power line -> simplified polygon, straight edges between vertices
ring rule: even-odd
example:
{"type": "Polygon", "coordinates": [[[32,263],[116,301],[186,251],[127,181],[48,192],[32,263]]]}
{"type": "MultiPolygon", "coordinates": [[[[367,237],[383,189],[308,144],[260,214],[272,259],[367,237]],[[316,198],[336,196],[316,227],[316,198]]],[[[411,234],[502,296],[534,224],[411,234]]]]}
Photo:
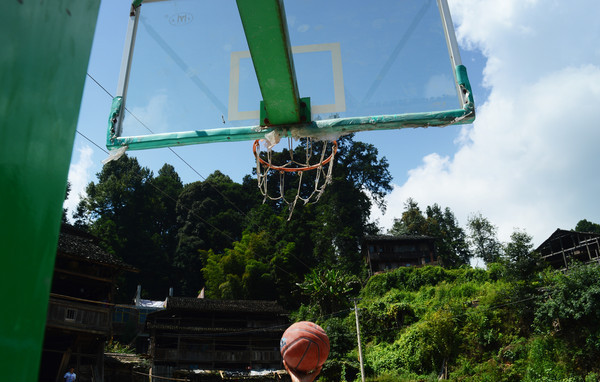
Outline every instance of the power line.
{"type": "MultiPolygon", "coordinates": [[[[244,218],[248,218],[247,214],[244,212],[234,203],[209,182],[208,185],[214,190],[239,212],[244,218]]],[[[170,147],[167,148],[197,175],[204,181],[207,179],[199,173],[192,165],[170,147]]],[[[147,130],[152,134],[155,132],[125,106],[125,110],[147,130]]],[[[94,78],[91,74],[87,73],[87,76],[93,80],[109,97],[114,98],[112,94],[94,78]]],[[[77,132],[101,150],[107,154],[109,154],[107,151],[98,145],[79,131],[77,132]]],[[[294,258],[300,262],[306,269],[311,270],[304,262],[294,255],[289,254],[294,258]]],[[[197,217],[202,221],[214,228],[214,226],[199,216],[195,214],[193,215],[197,217]]],[[[235,240],[217,228],[217,230],[233,241],[235,240]]],[[[275,266],[289,275],[292,275],[284,269],[278,266],[275,266]]],[[[168,196],[165,192],[152,185],[160,192],[168,196]]],[[[188,211],[192,212],[189,208],[185,207],[188,211]]]]}
{"type": "MultiPolygon", "coordinates": [[[[189,208],[183,204],[183,208],[187,210],[193,215],[200,220],[229,239],[233,242],[235,239],[225,232],[220,229],[216,227],[206,220],[197,214],[189,208]]],[[[177,204],[177,200],[163,190],[158,187],[151,181],[146,182],[149,184],[159,192],[173,201],[177,204]]],[[[108,152],[84,134],[77,130],[78,135],[79,134],[88,141],[108,155],[108,152]]]]}
{"type": "MultiPolygon", "coordinates": [[[[195,217],[215,230],[219,232],[233,242],[236,240],[224,231],[213,225],[208,221],[201,217],[188,207],[184,205],[181,206],[189,212],[195,217]]],[[[146,182],[149,184],[159,192],[176,203],[177,203],[177,200],[163,190],[156,186],[152,181],[146,182]]],[[[77,133],[87,140],[99,149],[108,154],[108,152],[89,138],[84,134],[77,130],[77,133]]],[[[290,276],[294,276],[292,274],[283,268],[275,264],[272,264],[277,268],[285,273],[290,276]]],[[[304,266],[308,268],[305,264],[298,259],[304,266]]],[[[294,255],[291,256],[295,257],[294,255]]]]}
{"type": "Polygon", "coordinates": [[[107,154],[109,154],[110,153],[103,148],[97,144],[84,134],[82,133],[78,130],[76,130],[76,132],[92,144],[102,151],[107,154]]]}
{"type": "MultiPolygon", "coordinates": [[[[169,150],[186,165],[197,175],[204,181],[207,179],[199,173],[193,166],[180,155],[174,151],[173,147],[168,147],[169,150]]],[[[209,182],[209,186],[212,188],[241,214],[245,219],[248,216],[234,203],[228,198],[219,190],[209,182]]],[[[155,134],[153,130],[149,127],[139,118],[126,107],[125,106],[125,110],[147,130],[152,134],[155,134]]],[[[92,74],[87,73],[87,76],[93,80],[109,97],[114,98],[114,96],[91,75],[92,74]]],[[[94,143],[95,146],[99,147],[99,146],[94,143]]],[[[107,153],[103,148],[102,150],[107,153]]]]}
{"type": "Polygon", "coordinates": [[[114,98],[110,92],[104,87],[92,76],[88,73],[87,72],[87,76],[93,80],[102,90],[112,98],[110,99],[114,98]]]}
{"type": "MultiPolygon", "coordinates": [[[[236,240],[224,231],[213,225],[208,221],[201,217],[188,207],[184,205],[181,206],[189,212],[195,217],[215,230],[219,232],[233,242],[236,240]]],[[[158,187],[151,180],[147,182],[159,192],[176,203],[177,203],[177,200],[163,190],[158,187]]],[[[77,133],[94,145],[96,147],[101,150],[108,155],[108,152],[84,134],[77,130],[77,133]]],[[[275,264],[272,265],[285,273],[290,276],[294,276],[285,269],[275,264]]],[[[294,255],[292,253],[291,255],[303,264],[306,268],[310,270],[310,268],[294,255]]]]}

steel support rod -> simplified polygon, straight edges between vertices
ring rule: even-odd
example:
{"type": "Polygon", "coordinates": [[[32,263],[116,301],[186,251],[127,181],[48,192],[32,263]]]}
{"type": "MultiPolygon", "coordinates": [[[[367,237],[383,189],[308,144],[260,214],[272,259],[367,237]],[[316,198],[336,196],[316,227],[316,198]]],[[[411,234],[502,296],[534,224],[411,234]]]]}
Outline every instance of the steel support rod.
{"type": "Polygon", "coordinates": [[[275,125],[299,123],[301,119],[300,100],[293,61],[284,7],[283,0],[237,0],[237,4],[261,92],[266,113],[266,117],[261,120],[261,125],[275,125]]]}
{"type": "Polygon", "coordinates": [[[360,332],[359,317],[357,305],[357,299],[353,299],[356,321],[357,336],[358,348],[359,359],[361,376],[361,381],[364,382],[365,380],[364,369],[362,352],[361,345],[360,332]]]}

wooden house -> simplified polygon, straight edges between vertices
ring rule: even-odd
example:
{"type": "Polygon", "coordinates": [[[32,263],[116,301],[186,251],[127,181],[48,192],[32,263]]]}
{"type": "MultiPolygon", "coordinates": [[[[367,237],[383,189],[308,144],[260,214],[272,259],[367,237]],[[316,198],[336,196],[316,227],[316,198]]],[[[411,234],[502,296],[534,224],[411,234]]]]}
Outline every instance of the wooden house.
{"type": "Polygon", "coordinates": [[[279,346],[280,338],[289,323],[286,313],[276,302],[268,301],[214,300],[198,298],[168,297],[166,301],[166,309],[148,314],[146,326],[150,334],[150,354],[152,361],[152,375],[164,377],[172,377],[182,371],[207,370],[233,371],[242,372],[252,370],[277,370],[282,368],[279,346]]]}
{"type": "Polygon", "coordinates": [[[136,296],[134,300],[134,305],[125,305],[123,304],[115,306],[112,318],[113,337],[121,342],[129,343],[133,348],[137,354],[147,354],[149,349],[149,333],[145,330],[146,324],[146,318],[149,313],[164,309],[165,301],[156,301],[141,299],[141,285],[138,285],[136,296]]]}
{"type": "Polygon", "coordinates": [[[580,232],[557,229],[554,233],[539,246],[536,250],[544,261],[548,264],[557,269],[567,269],[573,261],[585,263],[596,262],[600,262],[600,234],[585,232],[580,232]]]}
{"type": "Polygon", "coordinates": [[[70,367],[75,368],[79,380],[87,380],[102,381],[104,371],[103,356],[105,341],[111,336],[111,320],[113,300],[117,278],[123,270],[135,271],[135,269],[125,264],[100,248],[97,238],[71,226],[65,224],[61,228],[48,308],[39,380],[50,382],[63,381],[63,376],[70,367]]]}
{"type": "Polygon", "coordinates": [[[420,235],[404,235],[400,236],[384,235],[377,235],[375,236],[367,236],[363,241],[362,249],[368,265],[371,274],[382,272],[402,267],[418,267],[426,265],[437,265],[438,261],[435,249],[435,237],[420,235]]]}

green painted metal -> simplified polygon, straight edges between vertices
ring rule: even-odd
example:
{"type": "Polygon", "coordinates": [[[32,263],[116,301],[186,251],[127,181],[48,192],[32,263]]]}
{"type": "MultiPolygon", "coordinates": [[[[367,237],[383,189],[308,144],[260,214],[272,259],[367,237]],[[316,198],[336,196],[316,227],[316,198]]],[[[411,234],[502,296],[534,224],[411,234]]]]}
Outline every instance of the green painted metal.
{"type": "Polygon", "coordinates": [[[291,124],[301,122],[300,100],[292,56],[283,0],[237,0],[237,4],[263,99],[266,117],[261,118],[261,126],[291,124]]]}
{"type": "Polygon", "coordinates": [[[1,248],[0,289],[4,292],[0,314],[0,368],[3,380],[28,382],[37,381],[51,283],[69,164],[100,0],[77,0],[25,1],[11,0],[1,2],[0,9],[0,113],[2,121],[0,127],[0,237],[1,248]]]}
{"type": "Polygon", "coordinates": [[[119,135],[120,131],[117,131],[118,125],[118,121],[122,113],[123,107],[123,96],[118,96],[114,97],[111,106],[111,110],[109,116],[109,133],[108,138],[109,142],[119,135]]]}
{"type": "MultiPolygon", "coordinates": [[[[300,122],[310,122],[312,118],[311,117],[310,97],[304,97],[300,99],[300,122]]],[[[260,114],[259,121],[264,121],[268,119],[267,112],[264,101],[260,101],[260,114]]],[[[265,124],[261,124],[261,126],[265,126],[265,124]]]]}
{"type": "Polygon", "coordinates": [[[473,122],[475,116],[474,112],[461,109],[447,111],[359,117],[322,120],[290,125],[281,125],[274,127],[264,128],[260,126],[233,128],[223,128],[174,133],[167,133],[151,135],[116,138],[113,144],[108,145],[109,149],[115,149],[127,145],[129,150],[138,150],[207,143],[246,141],[264,138],[266,134],[274,130],[278,130],[281,136],[305,136],[329,138],[356,132],[366,131],[438,126],[439,127],[455,124],[464,124],[473,122]]]}
{"type": "Polygon", "coordinates": [[[264,138],[266,134],[274,130],[278,130],[282,136],[296,136],[329,137],[364,131],[425,127],[440,127],[455,124],[465,124],[474,122],[475,115],[473,110],[456,109],[448,111],[360,117],[323,120],[306,123],[264,128],[260,126],[233,128],[224,128],[172,133],[116,138],[112,144],[108,145],[109,149],[115,149],[127,145],[129,150],[138,150],[196,144],[226,142],[246,141],[264,138]]]}
{"type": "Polygon", "coordinates": [[[300,100],[300,121],[303,122],[310,122],[312,119],[311,104],[310,97],[302,97],[300,100]]]}
{"type": "Polygon", "coordinates": [[[472,107],[474,111],[474,100],[470,83],[468,78],[466,66],[462,65],[458,65],[455,70],[456,76],[456,81],[460,87],[468,92],[468,103],[466,107],[472,107]]]}
{"type": "Polygon", "coordinates": [[[244,141],[264,138],[265,134],[277,129],[282,136],[289,135],[300,136],[329,137],[363,131],[396,129],[420,127],[441,126],[472,123],[475,119],[475,108],[471,88],[466,69],[462,64],[455,68],[457,80],[460,86],[468,91],[468,103],[461,109],[444,111],[387,115],[344,118],[314,121],[306,123],[286,124],[274,127],[255,126],[234,128],[221,128],[172,133],[125,137],[112,137],[109,125],[107,148],[114,150],[126,145],[129,150],[138,150],[195,144],[225,142],[244,141]]]}

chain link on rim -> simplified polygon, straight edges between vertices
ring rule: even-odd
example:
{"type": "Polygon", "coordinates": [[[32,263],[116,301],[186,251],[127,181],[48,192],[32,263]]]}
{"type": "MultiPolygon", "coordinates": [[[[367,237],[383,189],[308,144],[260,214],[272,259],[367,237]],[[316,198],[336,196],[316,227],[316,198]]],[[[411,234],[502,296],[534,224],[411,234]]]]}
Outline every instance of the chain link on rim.
{"type": "Polygon", "coordinates": [[[323,141],[323,145],[318,162],[310,165],[310,161],[313,157],[313,139],[310,137],[304,137],[306,141],[305,160],[301,162],[294,158],[294,151],[292,145],[292,138],[288,136],[288,149],[290,157],[285,164],[277,165],[272,162],[272,150],[267,148],[266,155],[266,159],[261,158],[260,144],[260,140],[256,140],[253,145],[253,153],[256,159],[256,169],[258,186],[264,198],[263,203],[268,199],[274,201],[281,200],[287,204],[290,211],[288,221],[291,219],[296,204],[300,199],[305,204],[317,202],[332,179],[333,161],[337,152],[338,146],[336,141],[323,141]],[[298,185],[294,197],[289,201],[285,196],[285,176],[290,173],[299,173],[298,185]],[[315,171],[314,187],[306,198],[301,195],[302,179],[307,171],[315,171]],[[277,172],[279,175],[279,195],[274,196],[269,194],[268,185],[268,179],[271,172],[277,172]],[[325,158],[329,142],[331,143],[331,154],[325,158]]]}

